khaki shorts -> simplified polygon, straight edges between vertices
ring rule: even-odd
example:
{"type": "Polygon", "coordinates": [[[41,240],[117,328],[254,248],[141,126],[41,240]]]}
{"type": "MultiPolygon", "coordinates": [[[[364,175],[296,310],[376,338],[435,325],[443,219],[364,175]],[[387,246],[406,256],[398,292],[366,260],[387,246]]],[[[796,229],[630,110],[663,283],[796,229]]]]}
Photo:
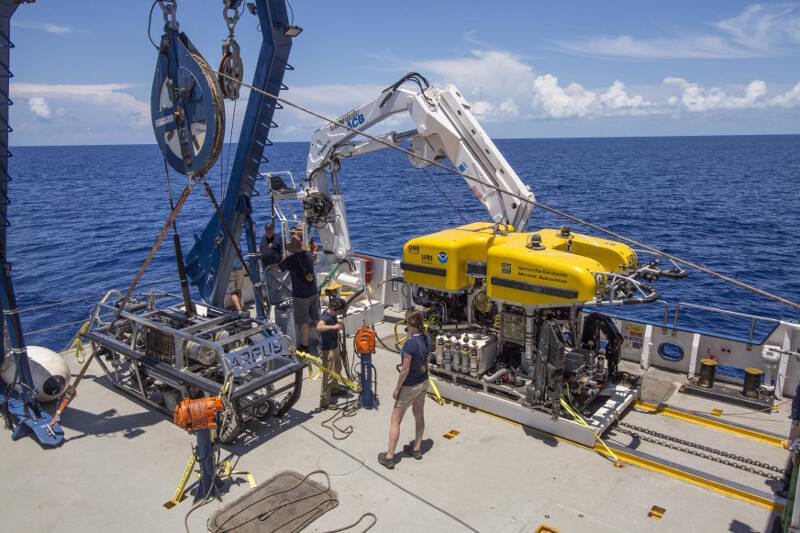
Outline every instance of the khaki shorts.
{"type": "Polygon", "coordinates": [[[245,272],[244,267],[240,269],[235,271],[234,276],[234,283],[233,292],[241,293],[244,283],[245,272]]]}
{"type": "Polygon", "coordinates": [[[405,411],[408,407],[412,405],[414,401],[421,397],[424,397],[427,392],[428,386],[428,378],[426,380],[418,384],[410,386],[402,386],[399,395],[395,402],[394,407],[405,411]]]}
{"type": "Polygon", "coordinates": [[[313,296],[305,298],[293,297],[294,321],[296,325],[300,325],[318,321],[320,317],[319,300],[318,294],[313,296]]]}

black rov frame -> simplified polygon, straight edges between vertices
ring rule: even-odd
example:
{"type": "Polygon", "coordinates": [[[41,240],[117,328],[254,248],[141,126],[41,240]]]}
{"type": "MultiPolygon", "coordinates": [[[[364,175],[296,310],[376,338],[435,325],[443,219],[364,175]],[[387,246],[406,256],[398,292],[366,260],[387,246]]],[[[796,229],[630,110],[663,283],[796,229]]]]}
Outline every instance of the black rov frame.
{"type": "Polygon", "coordinates": [[[290,409],[301,393],[304,363],[294,355],[294,348],[289,338],[273,323],[249,317],[246,312],[233,312],[196,302],[196,314],[187,315],[183,302],[160,306],[155,305],[180,300],[179,296],[166,293],[151,293],[130,301],[114,323],[113,318],[119,303],[99,303],[93,312],[90,326],[82,336],[90,342],[97,360],[114,386],[141,401],[171,416],[176,405],[184,398],[218,395],[227,379],[233,380],[226,393],[233,412],[224,413],[229,417],[228,430],[219,436],[222,442],[230,442],[241,432],[244,423],[253,418],[280,417],[290,409]],[[293,380],[275,383],[293,375],[293,380]]]}

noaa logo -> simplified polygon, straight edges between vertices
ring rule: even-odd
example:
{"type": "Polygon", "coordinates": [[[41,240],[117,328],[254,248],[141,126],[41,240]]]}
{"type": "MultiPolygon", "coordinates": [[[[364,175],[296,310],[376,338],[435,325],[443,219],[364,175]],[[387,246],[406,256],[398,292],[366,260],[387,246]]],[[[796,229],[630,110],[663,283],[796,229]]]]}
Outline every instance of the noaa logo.
{"type": "Polygon", "coordinates": [[[443,264],[447,263],[448,259],[448,256],[446,252],[442,251],[437,256],[438,261],[443,264]]]}
{"type": "Polygon", "coordinates": [[[511,274],[512,269],[510,263],[502,263],[501,266],[501,272],[504,274],[511,274]]]}

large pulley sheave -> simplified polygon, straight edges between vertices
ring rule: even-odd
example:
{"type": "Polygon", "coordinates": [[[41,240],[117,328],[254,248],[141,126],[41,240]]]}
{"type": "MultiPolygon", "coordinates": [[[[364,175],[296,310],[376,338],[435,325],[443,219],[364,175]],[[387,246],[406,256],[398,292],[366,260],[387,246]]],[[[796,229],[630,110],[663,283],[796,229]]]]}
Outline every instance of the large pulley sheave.
{"type": "Polygon", "coordinates": [[[165,32],[162,36],[151,93],[151,116],[156,140],[169,165],[181,173],[191,176],[204,175],[214,164],[220,152],[224,135],[224,108],[220,89],[207,63],[185,35],[178,31],[178,23],[174,20],[168,21],[165,13],[165,32]]]}

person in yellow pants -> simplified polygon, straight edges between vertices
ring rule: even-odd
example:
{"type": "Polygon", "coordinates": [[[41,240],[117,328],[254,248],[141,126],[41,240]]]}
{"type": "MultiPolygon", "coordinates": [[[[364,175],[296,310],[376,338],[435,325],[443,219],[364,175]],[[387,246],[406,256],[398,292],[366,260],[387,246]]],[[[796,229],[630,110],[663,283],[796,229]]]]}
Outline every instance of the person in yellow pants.
{"type": "MultiPolygon", "coordinates": [[[[329,301],[327,309],[322,313],[317,324],[317,330],[320,341],[320,355],[325,369],[341,374],[341,364],[339,336],[343,326],[339,321],[339,316],[343,315],[346,309],[345,301],[341,298],[334,298],[329,301]]],[[[345,388],[336,385],[335,381],[328,372],[323,372],[322,385],[320,395],[320,408],[327,409],[337,409],[336,403],[332,401],[332,396],[343,393],[345,388]]]]}

